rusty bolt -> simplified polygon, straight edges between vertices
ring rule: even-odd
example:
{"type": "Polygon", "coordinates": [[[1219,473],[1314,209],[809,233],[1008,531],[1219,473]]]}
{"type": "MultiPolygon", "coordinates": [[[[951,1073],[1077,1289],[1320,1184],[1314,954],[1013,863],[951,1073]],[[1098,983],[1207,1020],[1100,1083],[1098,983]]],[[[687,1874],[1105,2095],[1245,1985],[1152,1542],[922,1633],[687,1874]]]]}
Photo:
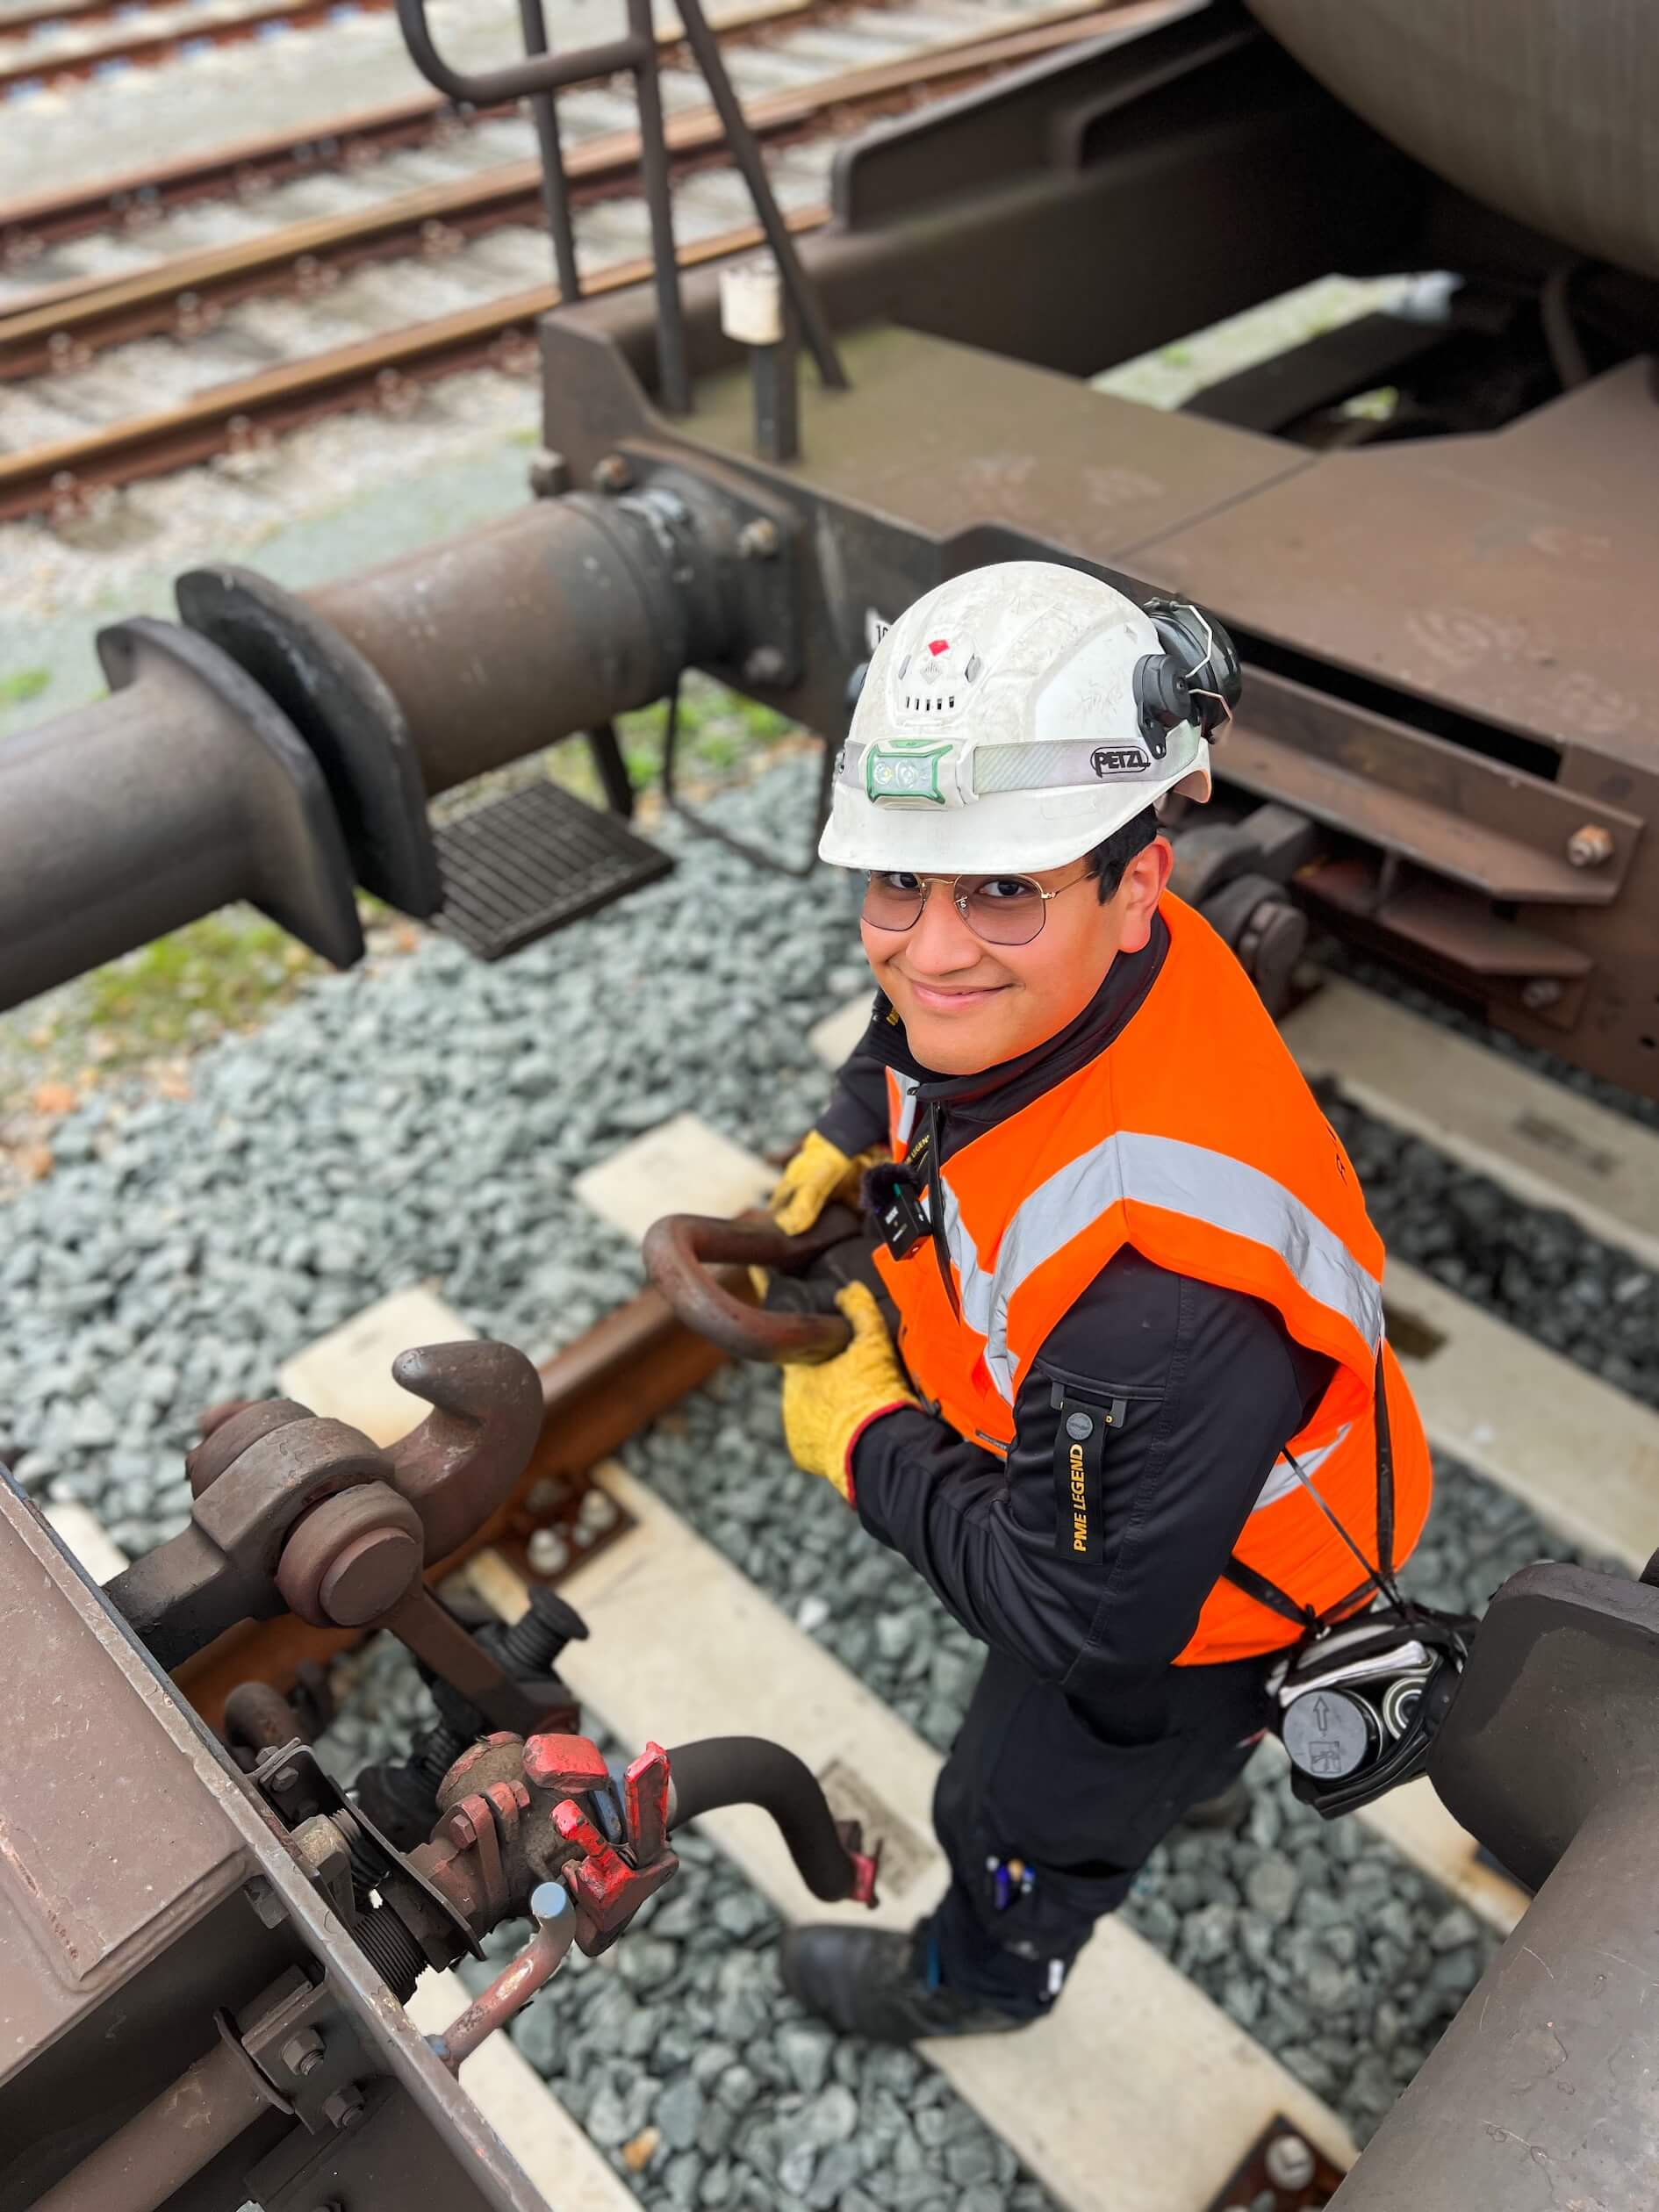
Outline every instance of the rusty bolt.
{"type": "Polygon", "coordinates": [[[1575,830],[1567,841],[1566,852],[1570,864],[1576,868],[1596,867],[1605,864],[1613,856],[1614,844],[1612,833],[1600,824],[1584,824],[1575,830]]]}
{"type": "Polygon", "coordinates": [[[1533,978],[1526,982],[1522,988],[1520,995],[1523,1005],[1529,1010],[1538,1012],[1545,1010],[1557,1003],[1562,995],[1562,986],[1557,980],[1548,978],[1533,978]]]}
{"type": "Polygon", "coordinates": [[[366,2116],[365,2104],[363,2091],[349,2085],[330,2095],[323,2103],[323,2116],[340,2130],[348,2131],[359,2126],[366,2116]]]}
{"type": "Polygon", "coordinates": [[[447,1815],[443,1824],[443,1834],[460,1849],[470,1849],[477,1842],[478,1833],[476,1826],[471,1818],[463,1809],[457,1807],[447,1815]]]}
{"type": "Polygon", "coordinates": [[[736,542],[740,557],[750,560],[768,560],[776,557],[781,547],[781,538],[777,524],[768,518],[761,517],[749,521],[740,531],[736,542]]]}
{"type": "Polygon", "coordinates": [[[420,1542],[405,1529],[386,1528],[369,1531],[341,1548],[321,1577],[318,1591],[322,1606],[331,1620],[348,1627],[359,1627],[384,1612],[412,1584],[422,1563],[420,1542]]]}
{"type": "Polygon", "coordinates": [[[284,2068],[295,2077],[302,2079],[312,2073],[321,2061],[324,2052],[323,2039],[314,2029],[304,2029],[288,2039],[280,2049],[280,2060],[284,2068]]]}
{"type": "Polygon", "coordinates": [[[595,488],[606,492],[619,493],[627,491],[635,481],[633,467],[625,456],[618,453],[611,453],[602,457],[594,467],[592,479],[595,488]]]}
{"type": "Polygon", "coordinates": [[[535,497],[542,498],[561,496],[570,490],[571,479],[570,466],[564,455],[544,446],[534,453],[528,466],[528,476],[530,490],[535,497]]]}
{"type": "Polygon", "coordinates": [[[750,651],[744,661],[742,672],[744,682],[758,686],[772,686],[781,682],[786,666],[783,654],[776,646],[762,645],[750,651]]]}

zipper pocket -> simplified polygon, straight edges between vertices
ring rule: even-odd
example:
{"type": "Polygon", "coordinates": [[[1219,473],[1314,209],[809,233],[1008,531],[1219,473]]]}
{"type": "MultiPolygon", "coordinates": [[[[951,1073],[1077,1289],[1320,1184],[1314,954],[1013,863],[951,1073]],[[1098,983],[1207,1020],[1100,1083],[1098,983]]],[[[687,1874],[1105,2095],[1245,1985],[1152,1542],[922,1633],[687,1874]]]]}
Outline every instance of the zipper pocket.
{"type": "Polygon", "coordinates": [[[1114,1400],[1157,1404],[1163,1395],[1160,1391],[1122,1387],[1094,1377],[1083,1377],[1039,1356],[1032,1361],[1032,1371],[1069,1397],[1094,1405],[1109,1406],[1114,1400]]]}

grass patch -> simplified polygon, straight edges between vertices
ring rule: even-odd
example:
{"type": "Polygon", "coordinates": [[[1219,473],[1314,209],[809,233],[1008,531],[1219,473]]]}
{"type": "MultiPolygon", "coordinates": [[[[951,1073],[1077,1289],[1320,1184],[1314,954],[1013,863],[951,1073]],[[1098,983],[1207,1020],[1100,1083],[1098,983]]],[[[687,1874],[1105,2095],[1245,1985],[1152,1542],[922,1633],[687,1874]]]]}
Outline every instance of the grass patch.
{"type": "Polygon", "coordinates": [[[0,703],[8,706],[27,703],[42,694],[52,682],[51,672],[47,668],[32,667],[0,675],[0,703]]]}
{"type": "Polygon", "coordinates": [[[206,916],[92,973],[74,996],[73,1025],[84,1033],[90,1054],[107,1068],[194,1046],[231,1029],[247,1028],[292,993],[304,975],[320,969],[323,963],[275,923],[248,908],[231,908],[206,916]]]}
{"type": "MultiPolygon", "coordinates": [[[[683,682],[679,711],[680,768],[685,777],[727,772],[741,765],[747,756],[789,734],[795,726],[778,711],[693,673],[683,682]]],[[[659,779],[667,726],[667,703],[660,702],[624,716],[618,722],[618,735],[629,775],[636,789],[643,789],[659,779]]]]}

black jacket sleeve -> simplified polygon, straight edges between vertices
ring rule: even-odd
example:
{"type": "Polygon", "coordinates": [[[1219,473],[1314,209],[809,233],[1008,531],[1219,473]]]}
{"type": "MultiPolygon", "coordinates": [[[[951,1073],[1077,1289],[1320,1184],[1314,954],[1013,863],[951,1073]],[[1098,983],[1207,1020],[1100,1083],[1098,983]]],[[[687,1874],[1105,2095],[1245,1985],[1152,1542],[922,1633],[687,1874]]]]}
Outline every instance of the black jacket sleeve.
{"type": "MultiPolygon", "coordinates": [[[[815,1124],[821,1134],[851,1158],[885,1142],[889,1126],[885,1063],[869,1052],[862,1041],[839,1069],[830,1101],[815,1124]]],[[[872,1031],[879,1016],[873,1016],[872,1031]]]]}
{"type": "Polygon", "coordinates": [[[1022,1385],[1015,1408],[1016,1437],[1006,1465],[924,1411],[901,1411],[873,1424],[856,1447],[854,1500],[866,1529],[911,1562],[956,1618],[981,1641],[1016,1656],[1082,1706],[1124,1719],[1142,1707],[1155,1731],[1162,1673],[1183,1647],[1281,1448],[1298,1430],[1330,1378],[1330,1361],[1295,1343],[1274,1309],[1247,1296],[1168,1272],[1125,1247],[1056,1326],[1022,1385]],[[1099,1555],[1080,1560],[1057,1539],[1055,1383],[1092,1400],[1124,1399],[1126,1418],[1106,1442],[1098,1481],[1099,1555]]]}

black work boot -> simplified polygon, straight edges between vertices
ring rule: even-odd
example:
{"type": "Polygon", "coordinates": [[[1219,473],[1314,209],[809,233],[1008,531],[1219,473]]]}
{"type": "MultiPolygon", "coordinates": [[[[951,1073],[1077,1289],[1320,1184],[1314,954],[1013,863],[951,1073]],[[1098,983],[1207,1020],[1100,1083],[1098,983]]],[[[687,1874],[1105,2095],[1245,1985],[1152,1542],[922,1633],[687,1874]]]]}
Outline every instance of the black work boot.
{"type": "Polygon", "coordinates": [[[907,2043],[930,2036],[1004,2032],[1029,2024],[1029,2018],[942,1986],[929,1973],[924,1926],[909,1934],[822,1924],[791,1930],[782,1940],[781,1969],[786,1987],[797,2000],[841,2032],[889,2043],[907,2043]]]}

